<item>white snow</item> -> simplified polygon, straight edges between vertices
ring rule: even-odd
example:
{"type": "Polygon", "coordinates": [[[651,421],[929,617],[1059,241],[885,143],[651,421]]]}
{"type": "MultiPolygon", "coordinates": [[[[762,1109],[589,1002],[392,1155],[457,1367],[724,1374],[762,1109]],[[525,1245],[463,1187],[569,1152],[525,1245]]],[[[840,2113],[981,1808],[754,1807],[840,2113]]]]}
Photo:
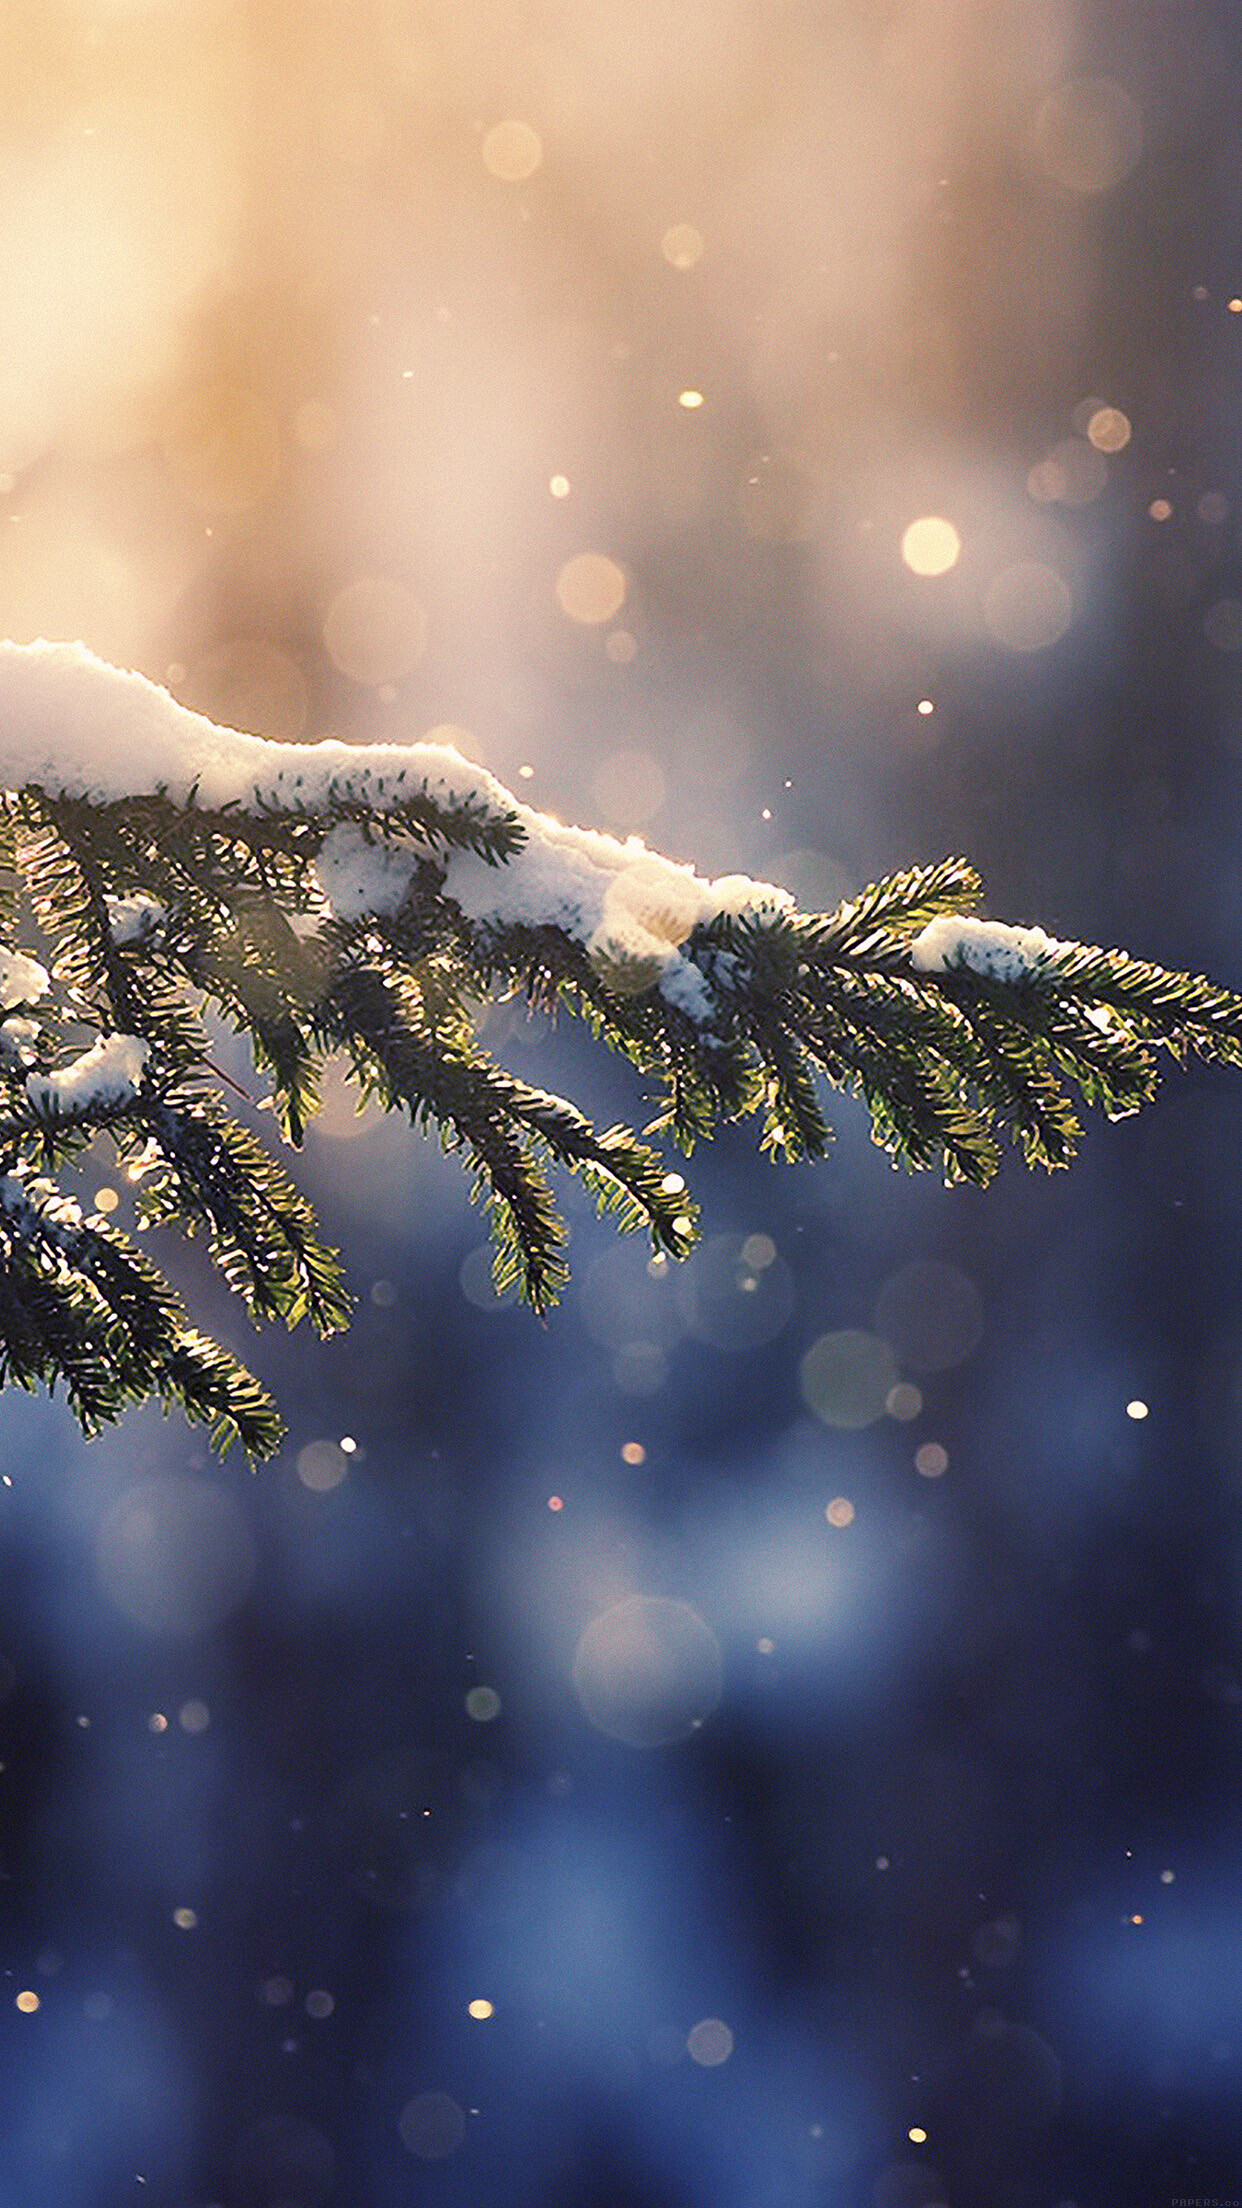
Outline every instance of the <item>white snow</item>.
{"type": "Polygon", "coordinates": [[[24,1179],[16,1173],[0,1176],[0,1210],[14,1220],[28,1219],[36,1212],[40,1227],[54,1242],[59,1241],[62,1230],[72,1230],[81,1226],[83,1217],[80,1205],[72,1198],[65,1196],[46,1178],[24,1179]]]}
{"type": "Polygon", "coordinates": [[[8,1011],[18,1006],[37,1002],[49,991],[50,981],[47,971],[38,961],[23,953],[0,950],[0,1011],[8,1011]]]}
{"type": "Polygon", "coordinates": [[[122,947],[145,941],[153,934],[166,917],[164,907],[157,901],[141,893],[127,896],[107,897],[106,904],[109,932],[114,945],[122,947]]]}
{"type": "Polygon", "coordinates": [[[59,1072],[48,1075],[29,1075],[26,1081],[26,1093],[37,1110],[69,1116],[89,1112],[97,1107],[132,1102],[150,1053],[150,1045],[142,1038],[121,1034],[98,1038],[92,1047],[59,1072]]]}
{"type": "Polygon", "coordinates": [[[0,1052],[17,1066],[26,1067],[34,1063],[35,1055],[33,1046],[40,1032],[39,1022],[16,1016],[9,1016],[0,1023],[0,1052]]]}
{"type": "Polygon", "coordinates": [[[709,1018],[711,1006],[701,972],[678,948],[697,925],[723,914],[775,913],[793,906],[792,896],[782,888],[735,875],[713,882],[698,876],[692,867],[650,851],[636,835],[621,841],[600,832],[565,826],[553,817],[518,804],[515,808],[528,840],[501,868],[489,867],[472,854],[456,853],[449,859],[445,889],[469,917],[481,922],[554,924],[584,946],[598,972],[619,985],[628,970],[642,987],[657,979],[664,996],[699,1021],[709,1018]]]}
{"type": "Polygon", "coordinates": [[[659,988],[666,1000],[701,1025],[709,1023],[715,1010],[707,981],[700,967],[692,960],[680,956],[668,963],[660,976],[659,988]]]}
{"type": "Polygon", "coordinates": [[[911,944],[911,962],[918,972],[940,972],[963,968],[981,976],[1011,984],[1026,978],[1062,946],[1042,930],[954,915],[942,915],[932,920],[911,944]]]}
{"type": "Polygon", "coordinates": [[[432,799],[447,804],[474,797],[500,813],[513,803],[498,781],[449,747],[425,744],[354,746],[333,739],[314,744],[281,744],[218,725],[180,704],[147,677],[111,666],[81,644],[40,642],[24,645],[0,641],[0,788],[19,789],[28,786],[103,802],[162,791],[175,802],[185,803],[193,791],[204,808],[315,810],[324,807],[335,785],[382,810],[425,788],[432,799]]]}
{"type": "MultiPolygon", "coordinates": [[[[0,788],[33,787],[106,801],[159,792],[212,809],[321,811],[346,793],[382,814],[413,793],[445,806],[472,802],[493,818],[515,817],[526,840],[508,861],[491,866],[472,852],[453,850],[445,860],[445,892],[477,923],[555,925],[581,944],[602,976],[617,987],[658,985],[667,1000],[703,1021],[710,1013],[708,984],[681,948],[697,924],[724,914],[774,916],[794,902],[785,890],[735,874],[712,881],[628,838],[570,826],[517,800],[492,775],[445,744],[352,746],[335,740],[283,745],[214,724],[141,675],[115,669],[80,644],[0,644],[0,788]]],[[[396,913],[425,849],[404,832],[370,842],[354,824],[342,824],[326,836],[316,865],[321,892],[341,917],[396,913]]],[[[1028,976],[1061,946],[1042,930],[948,915],[930,921],[910,947],[914,970],[929,973],[960,968],[1010,984],[1028,976]]],[[[0,1009],[34,1001],[48,986],[44,970],[21,953],[0,953],[0,1009]]],[[[132,1085],[138,1075],[114,1053],[124,1039],[110,1038],[102,1060],[90,1054],[54,1080],[67,1098],[98,1078],[132,1085]]],[[[109,908],[114,941],[134,942],[159,921],[153,900],[124,897],[109,908]]]]}
{"type": "MultiPolygon", "coordinates": [[[[383,812],[413,793],[447,806],[472,800],[494,817],[515,816],[527,840],[509,861],[492,867],[469,852],[451,853],[445,889],[472,920],[558,925],[605,963],[654,963],[664,986],[687,965],[678,948],[698,922],[723,913],[775,913],[793,904],[787,891],[737,874],[709,883],[687,866],[649,851],[642,841],[576,828],[521,803],[489,773],[446,745],[279,744],[220,726],[183,706],[148,678],[107,665],[81,644],[0,644],[0,788],[28,787],[105,801],[162,791],[176,803],[194,797],[205,808],[320,810],[345,792],[383,812]]],[[[406,839],[370,843],[350,824],[327,836],[318,861],[319,884],[337,912],[346,917],[396,912],[418,861],[419,847],[406,839]]],[[[698,998],[694,982],[687,976],[673,983],[687,1003],[698,998]]]]}
{"type": "Polygon", "coordinates": [[[335,913],[344,919],[356,919],[368,914],[391,916],[398,910],[419,862],[420,852],[410,839],[367,840],[358,824],[347,822],[331,830],[324,839],[313,868],[320,889],[335,913]]]}

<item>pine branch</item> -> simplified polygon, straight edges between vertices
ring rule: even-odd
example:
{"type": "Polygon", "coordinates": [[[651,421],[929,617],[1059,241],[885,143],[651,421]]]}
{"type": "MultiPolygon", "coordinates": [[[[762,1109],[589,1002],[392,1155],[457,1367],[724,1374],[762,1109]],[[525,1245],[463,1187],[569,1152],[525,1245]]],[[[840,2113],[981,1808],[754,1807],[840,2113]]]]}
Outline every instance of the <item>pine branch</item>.
{"type": "Polygon", "coordinates": [[[0,1382],[15,1382],[27,1389],[64,1383],[71,1408],[88,1437],[150,1395],[178,1404],[189,1418],[211,1425],[213,1444],[222,1452],[236,1439],[253,1457],[270,1455],[279,1442],[283,1424],[266,1393],[238,1361],[190,1328],[182,1306],[157,1268],[139,1254],[123,1235],[99,1218],[83,1219],[78,1205],[59,1196],[51,1182],[10,1177],[0,1181],[0,1382]]]}
{"type": "Polygon", "coordinates": [[[694,1244],[695,1208],[653,1141],[666,1135],[686,1153],[725,1123],[758,1117],[763,1149],[792,1160],[821,1158],[832,1142],[823,1097],[833,1087],[862,1097],[878,1144],[905,1166],[985,1184],[1011,1142],[1029,1167],[1065,1168],[1082,1138],[1076,1102],[1119,1119],[1151,1100],[1166,1056],[1242,1063],[1242,998],[1201,977],[975,917],[982,884],[960,858],[888,875],[827,914],[798,914],[783,891],[736,876],[712,883],[642,847],[566,827],[521,805],[479,768],[436,746],[273,745],[206,724],[140,678],[108,669],[78,647],[0,646],[0,788],[0,914],[0,1382],[63,1389],[87,1433],[152,1395],[259,1456],[276,1446],[280,1421],[257,1380],[194,1329],[160,1269],[103,1220],[85,1218],[57,1181],[97,1139],[110,1141],[136,1181],[140,1222],[199,1235],[253,1319],[339,1329],[351,1303],[305,1198],[236,1111],[244,1099],[213,1063],[206,1013],[245,1039],[285,1140],[296,1148],[318,1108],[324,1061],[338,1057],[358,1090],[460,1153],[492,1218],[497,1278],[544,1311],[564,1287],[566,1238],[550,1175],[575,1173],[617,1225],[677,1258],[694,1244]],[[637,1070],[659,1101],[645,1138],[618,1124],[599,1132],[573,1103],[519,1080],[478,1046],[474,1014],[488,999],[517,997],[553,1016],[574,1017],[637,1070]]]}

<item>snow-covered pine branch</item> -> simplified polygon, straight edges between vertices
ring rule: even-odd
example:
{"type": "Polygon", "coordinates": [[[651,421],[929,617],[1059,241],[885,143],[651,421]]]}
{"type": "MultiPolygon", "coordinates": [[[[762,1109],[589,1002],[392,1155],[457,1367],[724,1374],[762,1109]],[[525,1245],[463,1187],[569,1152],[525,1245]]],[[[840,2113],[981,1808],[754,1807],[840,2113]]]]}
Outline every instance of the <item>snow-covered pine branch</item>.
{"type": "Polygon", "coordinates": [[[1198,978],[974,915],[982,886],[959,859],[888,876],[830,914],[800,915],[785,891],[740,875],[709,881],[641,844],[571,827],[519,803],[490,775],[445,746],[278,744],[214,725],[141,676],[109,667],[80,645],[0,645],[0,1381],[64,1386],[87,1432],[153,1393],[260,1456],[277,1445],[281,1423],[261,1388],[232,1357],[197,1334],[169,1284],[123,1235],[64,1196],[54,1175],[103,1132],[136,1178],[141,1222],[199,1231],[254,1317],[343,1327],[349,1309],[338,1262],[286,1172],[228,1109],[201,1016],[210,1007],[246,1036],[290,1145],[314,1114],[323,1059],[340,1054],[360,1089],[460,1150],[487,1197],[501,1285],[515,1280],[537,1310],[553,1301],[565,1278],[564,1232],[546,1175],[550,1164],[578,1173],[623,1228],[645,1227],[657,1249],[684,1256],[696,1225],[682,1182],[649,1143],[621,1125],[599,1133],[572,1103],[514,1078],[477,1045],[470,1008],[497,994],[575,1013],[659,1087],[660,1108],[646,1136],[665,1134],[687,1151],[722,1121],[758,1114],[766,1150],[795,1159],[825,1152],[824,1083],[863,1095],[878,1143],[909,1165],[984,1184],[1008,1136],[1030,1164],[1067,1165],[1079,1139],[1070,1091],[1118,1118],[1152,1097],[1160,1049],[1242,1062],[1242,999],[1198,978]]]}

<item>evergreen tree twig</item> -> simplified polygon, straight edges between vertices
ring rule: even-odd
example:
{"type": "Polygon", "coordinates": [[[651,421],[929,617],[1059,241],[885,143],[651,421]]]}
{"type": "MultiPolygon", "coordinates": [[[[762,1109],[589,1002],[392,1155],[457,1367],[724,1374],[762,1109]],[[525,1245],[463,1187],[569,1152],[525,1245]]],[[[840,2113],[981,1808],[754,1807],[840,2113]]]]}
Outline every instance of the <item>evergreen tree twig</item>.
{"type": "Polygon", "coordinates": [[[831,1146],[824,1093],[835,1086],[862,1097],[877,1141],[898,1162],[984,1185],[1010,1142],[1029,1166],[1066,1167],[1082,1133],[1074,1101],[1122,1118],[1154,1095],[1164,1054],[1242,1064],[1242,998],[1200,977],[975,917],[982,884],[959,858],[886,876],[827,914],[798,914],[782,891],[738,878],[706,884],[685,867],[534,814],[454,753],[429,747],[276,746],[210,727],[142,680],[105,667],[78,647],[0,647],[0,703],[12,724],[0,748],[0,1239],[0,1382],[63,1389],[87,1434],[150,1395],[209,1425],[215,1445],[269,1455],[282,1428],[259,1382],[195,1330],[158,1266],[106,1220],[84,1216],[57,1179],[102,1138],[134,1177],[140,1223],[204,1234],[216,1264],[253,1317],[338,1330],[350,1313],[338,1256],[324,1245],[308,1203],[231,1103],[247,1091],[214,1063],[206,1012],[244,1036],[286,1142],[296,1148],[318,1108],[324,1060],[339,1057],[359,1090],[462,1154],[490,1211],[498,1279],[543,1311],[565,1286],[565,1238],[549,1171],[575,1172],[623,1231],[645,1231],[654,1250],[680,1258],[693,1246],[697,1214],[654,1140],[689,1150],[721,1124],[757,1115],[771,1155],[815,1160],[831,1146]],[[598,1132],[573,1103],[515,1078],[479,1047],[477,1008],[506,996],[578,1019],[640,1071],[660,1100],[643,1137],[620,1125],[598,1132]],[[112,756],[130,715],[140,736],[135,758],[112,756]],[[45,723],[64,745],[53,766],[45,723]]]}

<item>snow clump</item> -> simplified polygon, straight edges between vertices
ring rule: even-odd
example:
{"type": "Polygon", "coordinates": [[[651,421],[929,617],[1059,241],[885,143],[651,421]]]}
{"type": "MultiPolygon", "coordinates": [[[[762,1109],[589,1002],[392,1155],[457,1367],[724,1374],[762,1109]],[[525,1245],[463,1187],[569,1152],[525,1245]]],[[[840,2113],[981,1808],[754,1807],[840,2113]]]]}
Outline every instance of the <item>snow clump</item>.
{"type": "Polygon", "coordinates": [[[927,924],[911,945],[911,960],[916,972],[940,972],[963,969],[1010,985],[1026,979],[1062,946],[1039,927],[1029,928],[955,915],[941,915],[927,924]]]}
{"type": "Polygon", "coordinates": [[[48,1075],[29,1075],[25,1083],[27,1095],[32,1105],[42,1113],[69,1116],[86,1113],[102,1106],[121,1105],[134,1101],[150,1051],[150,1045],[143,1039],[122,1033],[98,1038],[91,1048],[58,1072],[48,1075]]]}

